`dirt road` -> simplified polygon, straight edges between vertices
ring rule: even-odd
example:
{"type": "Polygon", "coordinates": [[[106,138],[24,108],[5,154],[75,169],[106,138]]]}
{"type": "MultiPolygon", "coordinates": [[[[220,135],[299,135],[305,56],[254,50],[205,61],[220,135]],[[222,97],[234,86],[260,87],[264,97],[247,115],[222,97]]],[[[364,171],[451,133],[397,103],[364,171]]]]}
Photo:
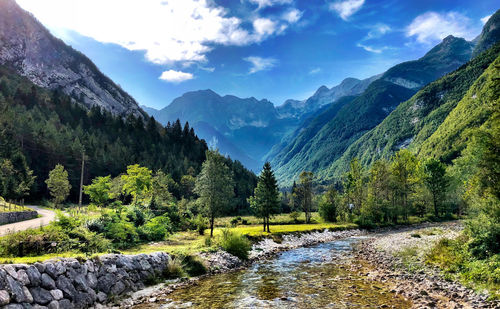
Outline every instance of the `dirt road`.
{"type": "Polygon", "coordinates": [[[53,211],[37,207],[38,206],[27,206],[38,212],[41,217],[29,220],[3,225],[0,226],[0,237],[5,235],[16,231],[20,231],[32,228],[38,228],[41,226],[45,226],[56,219],[56,213],[53,211]]]}

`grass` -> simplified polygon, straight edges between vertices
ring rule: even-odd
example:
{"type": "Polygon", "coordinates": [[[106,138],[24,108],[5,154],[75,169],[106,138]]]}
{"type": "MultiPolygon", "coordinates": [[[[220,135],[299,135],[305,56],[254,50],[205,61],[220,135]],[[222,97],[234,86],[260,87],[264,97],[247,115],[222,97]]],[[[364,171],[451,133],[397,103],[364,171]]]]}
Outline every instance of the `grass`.
{"type": "Polygon", "coordinates": [[[0,213],[3,212],[14,212],[27,211],[31,211],[33,210],[27,207],[11,203],[6,202],[4,201],[0,201],[0,213]]]}

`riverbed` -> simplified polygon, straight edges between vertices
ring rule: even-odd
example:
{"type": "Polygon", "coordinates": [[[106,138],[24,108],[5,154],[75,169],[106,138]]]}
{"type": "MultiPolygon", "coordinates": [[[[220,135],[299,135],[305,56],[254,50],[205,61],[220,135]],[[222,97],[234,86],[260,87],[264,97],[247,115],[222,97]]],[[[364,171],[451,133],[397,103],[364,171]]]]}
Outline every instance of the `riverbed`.
{"type": "Polygon", "coordinates": [[[193,285],[173,291],[167,295],[158,297],[155,302],[138,305],[133,308],[155,308],[314,308],[411,308],[411,303],[392,291],[390,283],[374,281],[363,272],[363,267],[353,254],[353,247],[364,237],[350,237],[344,239],[323,243],[308,247],[297,248],[279,253],[275,258],[256,262],[246,269],[226,273],[208,277],[200,280],[193,285]]]}

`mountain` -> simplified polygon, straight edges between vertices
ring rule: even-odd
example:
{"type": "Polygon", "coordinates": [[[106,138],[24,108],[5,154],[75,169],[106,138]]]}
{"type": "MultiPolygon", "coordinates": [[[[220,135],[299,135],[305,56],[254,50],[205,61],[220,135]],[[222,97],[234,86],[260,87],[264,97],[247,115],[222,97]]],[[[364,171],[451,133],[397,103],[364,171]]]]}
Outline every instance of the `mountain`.
{"type": "Polygon", "coordinates": [[[484,26],[482,31],[480,35],[476,38],[477,42],[476,46],[473,52],[473,57],[475,57],[484,51],[488,49],[493,45],[500,40],[500,10],[497,10],[489,19],[484,26]]]}
{"type": "Polygon", "coordinates": [[[36,85],[54,90],[60,90],[88,108],[97,105],[115,115],[125,116],[130,114],[141,117],[146,116],[134,99],[100,71],[87,57],[53,36],[48,30],[29,13],[20,8],[14,0],[0,0],[0,64],[13,68],[19,74],[26,77],[36,85]]]}
{"type": "Polygon", "coordinates": [[[366,79],[362,80],[354,78],[345,78],[340,84],[329,89],[329,88],[323,85],[310,97],[307,99],[302,101],[294,100],[287,100],[280,106],[276,108],[281,117],[292,117],[299,118],[310,115],[320,109],[320,108],[333,102],[344,96],[352,96],[361,94],[371,83],[381,77],[381,75],[376,75],[366,79]]]}
{"type": "Polygon", "coordinates": [[[293,140],[291,143],[299,145],[298,149],[287,147],[270,159],[276,170],[276,174],[281,184],[288,185],[296,178],[301,171],[306,170],[318,173],[326,169],[342,155],[349,145],[380,123],[385,118],[401,103],[409,99],[424,85],[461,66],[469,60],[473,50],[474,44],[463,39],[449,36],[418,60],[405,62],[392,67],[379,78],[371,83],[362,94],[340,108],[331,119],[320,128],[316,127],[310,130],[306,126],[300,130],[310,135],[307,139],[299,135],[295,139],[303,139],[306,143],[297,143],[293,140]],[[310,133],[315,130],[315,134],[310,133]]]}
{"type": "MultiPolygon", "coordinates": [[[[367,167],[377,160],[383,158],[388,159],[397,151],[402,148],[409,148],[425,156],[433,156],[448,162],[455,157],[463,147],[463,143],[457,142],[465,128],[470,127],[472,122],[482,123],[485,117],[484,100],[477,95],[473,100],[474,94],[479,92],[475,87],[471,88],[476,80],[484,80],[482,75],[486,70],[500,54],[500,43],[499,43],[457,70],[427,85],[409,100],[400,104],[391,114],[378,125],[349,146],[345,153],[320,175],[326,179],[338,177],[345,171],[351,159],[357,157],[363,165],[367,167]],[[466,102],[476,102],[476,104],[465,105],[464,98],[466,94],[470,97],[466,102]],[[460,114],[464,115],[460,121],[449,119],[460,118],[460,114]],[[459,104],[465,106],[459,108],[459,104]]],[[[495,88],[490,86],[490,93],[495,93],[495,88]]],[[[500,92],[497,88],[496,93],[500,92]]]]}

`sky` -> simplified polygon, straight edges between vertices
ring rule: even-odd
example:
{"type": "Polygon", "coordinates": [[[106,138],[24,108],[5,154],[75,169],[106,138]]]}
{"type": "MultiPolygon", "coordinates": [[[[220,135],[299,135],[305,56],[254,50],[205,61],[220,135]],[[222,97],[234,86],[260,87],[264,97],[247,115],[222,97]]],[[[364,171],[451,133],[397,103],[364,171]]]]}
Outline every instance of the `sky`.
{"type": "Polygon", "coordinates": [[[305,99],[323,84],[331,88],[347,77],[366,78],[383,72],[395,64],[420,57],[449,34],[471,40],[476,37],[487,20],[499,7],[495,0],[422,0],[416,1],[378,0],[17,0],[19,5],[33,14],[57,37],[89,57],[102,71],[136,99],[139,104],[161,109],[186,92],[209,88],[222,95],[230,94],[242,97],[266,98],[278,106],[288,99],[305,99]]]}

